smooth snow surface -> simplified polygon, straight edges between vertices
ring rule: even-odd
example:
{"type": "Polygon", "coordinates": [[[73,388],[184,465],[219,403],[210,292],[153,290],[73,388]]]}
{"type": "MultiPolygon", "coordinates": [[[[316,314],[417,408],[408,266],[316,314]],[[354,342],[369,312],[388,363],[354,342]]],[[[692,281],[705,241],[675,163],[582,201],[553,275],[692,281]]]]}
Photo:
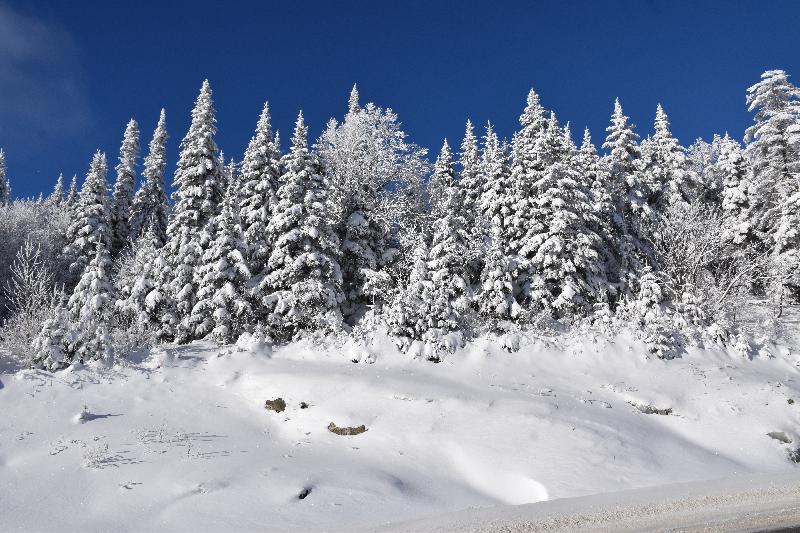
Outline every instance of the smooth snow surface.
{"type": "MultiPolygon", "coordinates": [[[[473,343],[438,365],[400,355],[386,338],[368,355],[351,346],[323,349],[299,343],[275,349],[220,349],[209,343],[161,348],[127,366],[78,368],[57,373],[7,368],[0,378],[0,530],[350,531],[383,527],[470,508],[522,504],[684,482],[758,474],[785,480],[800,471],[787,455],[800,444],[800,389],[797,353],[772,347],[773,358],[762,354],[751,361],[718,349],[694,350],[674,362],[644,358],[641,345],[622,337],[612,344],[588,336],[564,346],[523,341],[521,351],[508,355],[487,339],[473,343]],[[332,422],[341,427],[365,424],[369,431],[355,436],[336,436],[326,428],[332,422]],[[287,402],[282,413],[264,410],[264,401],[279,397],[287,402]],[[649,409],[672,410],[670,415],[644,414],[649,409]],[[782,431],[791,443],[766,435],[782,431]],[[353,358],[376,362],[353,364],[353,358]]],[[[674,487],[663,492],[672,499],[682,496],[674,487]]],[[[448,528],[448,522],[429,522],[430,526],[448,528]]]]}

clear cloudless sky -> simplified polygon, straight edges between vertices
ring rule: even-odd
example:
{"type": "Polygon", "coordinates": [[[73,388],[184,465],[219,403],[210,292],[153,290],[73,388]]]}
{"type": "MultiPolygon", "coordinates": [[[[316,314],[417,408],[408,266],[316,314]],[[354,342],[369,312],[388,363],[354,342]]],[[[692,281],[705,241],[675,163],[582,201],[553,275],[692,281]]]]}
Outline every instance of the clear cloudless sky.
{"type": "Polygon", "coordinates": [[[765,69],[784,68],[800,84],[800,0],[724,1],[459,1],[263,1],[259,2],[181,1],[0,1],[0,147],[5,148],[15,197],[50,191],[59,172],[83,178],[94,150],[106,150],[113,170],[126,121],[133,117],[140,123],[144,153],[161,108],[166,108],[170,143],[167,182],[171,182],[180,141],[189,126],[189,114],[202,80],[208,77],[213,88],[219,131],[217,142],[226,155],[240,160],[265,99],[270,101],[274,127],[280,130],[286,148],[297,111],[302,109],[315,138],[331,116],[342,117],[351,85],[357,81],[363,102],[372,101],[397,112],[410,139],[436,154],[445,136],[453,146],[460,143],[467,117],[480,126],[491,120],[504,137],[513,133],[529,87],[537,89],[546,108],[555,110],[562,122],[570,120],[576,139],[587,125],[600,145],[616,96],[643,136],[651,131],[656,104],[661,101],[682,144],[727,131],[739,138],[753,119],[746,109],[745,91],[765,69]]]}

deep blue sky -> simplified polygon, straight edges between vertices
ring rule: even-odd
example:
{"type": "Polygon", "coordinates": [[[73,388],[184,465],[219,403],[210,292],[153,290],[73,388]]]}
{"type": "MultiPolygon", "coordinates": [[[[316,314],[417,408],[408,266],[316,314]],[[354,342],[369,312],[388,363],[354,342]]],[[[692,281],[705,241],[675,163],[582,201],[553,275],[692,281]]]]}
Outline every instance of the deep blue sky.
{"type": "Polygon", "coordinates": [[[739,138],[752,119],[745,108],[744,93],[764,69],[783,68],[800,80],[798,37],[800,1],[613,1],[353,2],[222,2],[10,1],[0,0],[0,146],[6,149],[14,195],[23,196],[50,190],[58,172],[83,178],[94,149],[106,150],[114,167],[125,124],[131,116],[140,122],[145,147],[162,106],[166,108],[171,141],[168,182],[174,169],[178,144],[188,128],[190,110],[203,77],[211,81],[218,113],[218,144],[226,153],[240,160],[264,100],[270,100],[274,122],[286,141],[298,109],[303,110],[315,138],[329,117],[343,115],[350,87],[357,81],[363,99],[396,110],[412,140],[436,153],[444,136],[457,146],[467,117],[480,125],[491,119],[504,137],[512,134],[529,88],[534,86],[547,106],[572,123],[575,136],[587,124],[600,142],[616,95],[643,135],[650,131],[656,103],[662,102],[682,143],[728,130],[739,138]]]}

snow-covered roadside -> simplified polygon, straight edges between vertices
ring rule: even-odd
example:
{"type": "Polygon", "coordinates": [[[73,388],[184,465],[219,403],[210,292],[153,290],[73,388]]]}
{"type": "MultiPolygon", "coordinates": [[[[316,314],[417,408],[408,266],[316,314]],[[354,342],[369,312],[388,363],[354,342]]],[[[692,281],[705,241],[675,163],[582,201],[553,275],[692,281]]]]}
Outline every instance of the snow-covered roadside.
{"type": "Polygon", "coordinates": [[[695,532],[742,532],[787,530],[800,524],[800,472],[787,473],[745,474],[717,480],[676,484],[521,505],[468,510],[374,529],[372,533],[451,532],[515,533],[592,531],[597,532],[670,531],[695,532]]]}
{"type": "Polygon", "coordinates": [[[386,338],[377,344],[375,364],[349,363],[355,352],[349,347],[325,350],[296,344],[278,349],[226,353],[207,343],[159,350],[141,363],[112,369],[89,368],[53,374],[29,370],[0,374],[0,513],[3,530],[327,530],[350,531],[476,507],[527,503],[757,472],[794,473],[799,469],[786,456],[800,441],[800,387],[796,354],[776,348],[775,357],[747,361],[719,350],[692,351],[677,361],[644,360],[640,345],[624,338],[611,345],[588,337],[563,347],[534,343],[511,355],[481,340],[437,365],[400,355],[386,338]],[[336,436],[326,429],[330,421],[342,426],[366,424],[368,432],[354,436],[336,436]],[[287,401],[285,412],[265,411],[264,401],[278,397],[287,401]],[[780,431],[793,442],[788,445],[766,435],[780,431]],[[644,414],[648,406],[671,415],[644,414]],[[92,415],[77,419],[85,404],[92,415]]]}

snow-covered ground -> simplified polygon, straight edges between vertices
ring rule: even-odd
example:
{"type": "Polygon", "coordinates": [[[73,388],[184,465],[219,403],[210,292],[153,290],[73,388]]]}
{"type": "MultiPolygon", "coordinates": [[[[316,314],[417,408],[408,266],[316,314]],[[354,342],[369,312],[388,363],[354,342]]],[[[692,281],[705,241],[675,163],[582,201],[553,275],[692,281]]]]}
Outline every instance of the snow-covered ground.
{"type": "MultiPolygon", "coordinates": [[[[80,368],[54,374],[0,366],[0,530],[295,530],[349,531],[383,527],[470,508],[522,504],[685,482],[735,477],[734,489],[744,491],[742,476],[758,473],[760,486],[773,476],[789,484],[800,468],[787,457],[800,443],[800,354],[788,348],[772,348],[773,358],[761,354],[751,361],[719,349],[693,350],[673,362],[645,358],[640,344],[623,337],[612,344],[588,336],[565,345],[530,341],[518,353],[507,354],[485,339],[435,365],[399,354],[386,338],[374,348],[375,363],[349,361],[364,356],[349,346],[323,349],[303,344],[270,349],[221,350],[210,344],[161,348],[124,366],[80,368]],[[326,429],[331,421],[340,426],[366,425],[368,431],[356,436],[337,436],[326,429]],[[279,397],[287,401],[285,412],[265,411],[264,401],[279,397]]],[[[500,510],[473,511],[477,523],[500,510]]],[[[442,520],[422,527],[452,529],[442,520]]],[[[551,503],[517,509],[558,509],[551,503]]],[[[675,498],[682,494],[673,487],[663,493],[675,498]]]]}

